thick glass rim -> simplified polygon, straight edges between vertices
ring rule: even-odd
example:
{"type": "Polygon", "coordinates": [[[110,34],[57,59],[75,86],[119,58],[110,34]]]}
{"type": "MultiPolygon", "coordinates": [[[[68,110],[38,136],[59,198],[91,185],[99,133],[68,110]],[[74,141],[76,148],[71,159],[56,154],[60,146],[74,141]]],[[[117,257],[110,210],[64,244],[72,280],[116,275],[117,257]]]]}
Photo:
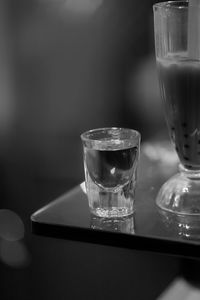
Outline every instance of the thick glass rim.
{"type": "Polygon", "coordinates": [[[137,138],[140,138],[141,135],[140,135],[139,131],[138,131],[134,129],[122,127],[104,127],[102,128],[97,128],[93,129],[83,132],[80,136],[82,140],[83,141],[87,142],[88,141],[97,141],[97,142],[101,141],[101,139],[95,138],[94,135],[96,133],[100,133],[104,131],[113,130],[126,131],[132,133],[129,138],[125,139],[122,140],[126,141],[124,140],[129,140],[137,138]],[[93,138],[92,136],[93,134],[93,138]]]}
{"type": "Polygon", "coordinates": [[[169,9],[169,8],[173,10],[173,9],[175,10],[179,10],[188,9],[188,7],[189,1],[187,0],[179,0],[181,1],[177,0],[179,1],[168,1],[155,3],[153,6],[154,9],[162,8],[163,9],[169,9]]]}

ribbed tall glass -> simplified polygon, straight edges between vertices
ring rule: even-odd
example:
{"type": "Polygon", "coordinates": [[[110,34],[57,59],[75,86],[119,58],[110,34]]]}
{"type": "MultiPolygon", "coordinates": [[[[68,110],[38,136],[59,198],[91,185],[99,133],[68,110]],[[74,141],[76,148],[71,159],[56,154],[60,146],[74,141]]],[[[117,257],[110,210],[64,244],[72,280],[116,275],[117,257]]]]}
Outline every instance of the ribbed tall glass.
{"type": "Polygon", "coordinates": [[[161,189],[157,197],[156,202],[158,206],[166,211],[182,215],[200,215],[200,60],[197,51],[200,45],[199,40],[200,30],[193,30],[194,23],[200,16],[200,9],[196,6],[189,14],[189,5],[187,1],[172,1],[154,4],[154,21],[155,43],[156,59],[161,92],[167,124],[172,142],[174,146],[180,161],[179,173],[167,181],[161,189]]]}

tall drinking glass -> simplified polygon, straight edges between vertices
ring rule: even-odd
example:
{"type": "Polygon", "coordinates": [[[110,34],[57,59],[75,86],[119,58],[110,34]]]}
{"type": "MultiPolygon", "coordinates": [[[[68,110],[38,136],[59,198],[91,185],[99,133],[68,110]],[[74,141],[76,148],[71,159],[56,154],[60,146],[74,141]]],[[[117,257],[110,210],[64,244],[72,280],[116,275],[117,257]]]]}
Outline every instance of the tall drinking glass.
{"type": "MultiPolygon", "coordinates": [[[[163,101],[167,124],[172,142],[174,145],[180,161],[179,169],[179,173],[168,180],[161,188],[157,196],[156,203],[163,210],[181,215],[200,215],[200,59],[193,56],[190,47],[192,46],[194,51],[198,46],[198,31],[192,31],[193,46],[189,40],[189,5],[187,1],[171,1],[167,2],[158,3],[153,6],[154,14],[154,22],[155,44],[157,66],[160,85],[161,94],[163,101]]],[[[196,6],[195,10],[197,10],[200,17],[200,9],[196,6]]]]}

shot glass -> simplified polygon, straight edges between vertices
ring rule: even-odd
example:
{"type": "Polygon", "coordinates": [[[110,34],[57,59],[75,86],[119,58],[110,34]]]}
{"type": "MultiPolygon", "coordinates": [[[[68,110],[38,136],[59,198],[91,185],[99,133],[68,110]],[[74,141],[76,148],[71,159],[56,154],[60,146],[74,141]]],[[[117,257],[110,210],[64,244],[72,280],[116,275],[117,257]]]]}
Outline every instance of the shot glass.
{"type": "Polygon", "coordinates": [[[86,132],[81,135],[83,145],[84,159],[85,182],[89,205],[91,213],[99,217],[112,218],[124,217],[130,215],[134,212],[134,203],[137,174],[137,167],[139,158],[140,146],[140,133],[135,130],[123,128],[106,128],[94,129],[86,132]]]}

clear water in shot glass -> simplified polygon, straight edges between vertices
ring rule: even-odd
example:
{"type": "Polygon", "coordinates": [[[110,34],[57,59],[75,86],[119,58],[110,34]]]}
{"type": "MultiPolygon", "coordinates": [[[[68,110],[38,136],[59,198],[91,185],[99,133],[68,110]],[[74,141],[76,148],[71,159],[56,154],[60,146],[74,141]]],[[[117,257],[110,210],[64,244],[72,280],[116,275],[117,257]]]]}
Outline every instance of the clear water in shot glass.
{"type": "Polygon", "coordinates": [[[136,173],[138,160],[140,136],[138,132],[130,129],[116,128],[105,128],[90,131],[85,133],[81,136],[82,138],[84,149],[84,162],[86,182],[86,186],[91,212],[96,215],[102,217],[122,217],[127,216],[133,213],[134,207],[133,208],[136,180],[136,173]]]}

